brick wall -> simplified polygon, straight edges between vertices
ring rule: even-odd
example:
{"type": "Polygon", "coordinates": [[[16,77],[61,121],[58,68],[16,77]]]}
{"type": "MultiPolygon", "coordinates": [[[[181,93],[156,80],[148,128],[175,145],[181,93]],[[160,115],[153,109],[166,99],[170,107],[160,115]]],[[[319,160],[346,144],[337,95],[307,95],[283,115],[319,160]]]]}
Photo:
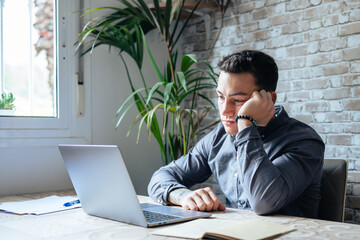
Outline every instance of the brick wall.
{"type": "MultiPolygon", "coordinates": [[[[256,49],[266,52],[274,57],[279,66],[278,103],[284,106],[290,115],[310,125],[319,133],[326,144],[325,158],[345,158],[348,163],[348,183],[346,205],[346,221],[360,223],[360,1],[356,0],[337,1],[325,0],[264,0],[260,1],[238,0],[233,0],[224,19],[224,24],[214,48],[210,51],[221,25],[221,18],[219,13],[211,12],[210,39],[206,37],[204,21],[200,18],[193,19],[184,36],[185,42],[183,46],[184,53],[196,53],[198,57],[210,61],[214,67],[221,56],[245,49],[256,49]]],[[[208,122],[218,118],[218,113],[214,110],[209,115],[208,122]]],[[[211,97],[216,98],[213,93],[206,93],[211,97]]]]}

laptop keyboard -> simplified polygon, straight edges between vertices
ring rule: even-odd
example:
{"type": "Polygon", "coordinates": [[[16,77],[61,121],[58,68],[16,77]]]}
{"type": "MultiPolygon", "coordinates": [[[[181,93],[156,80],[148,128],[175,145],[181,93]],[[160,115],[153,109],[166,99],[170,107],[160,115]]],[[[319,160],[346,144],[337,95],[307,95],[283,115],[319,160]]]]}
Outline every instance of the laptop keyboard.
{"type": "Polygon", "coordinates": [[[180,217],[169,215],[158,213],[146,211],[144,209],[144,214],[147,221],[149,223],[161,222],[170,220],[179,219],[180,217]]]}

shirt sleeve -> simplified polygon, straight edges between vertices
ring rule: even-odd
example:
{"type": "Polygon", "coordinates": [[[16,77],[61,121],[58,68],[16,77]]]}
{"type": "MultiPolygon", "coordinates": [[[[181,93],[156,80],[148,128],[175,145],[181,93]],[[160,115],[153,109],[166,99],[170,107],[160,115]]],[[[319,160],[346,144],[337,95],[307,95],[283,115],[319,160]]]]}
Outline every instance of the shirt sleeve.
{"type": "Polygon", "coordinates": [[[240,181],[252,208],[256,213],[262,215],[275,213],[296,199],[309,185],[315,174],[317,174],[323,163],[324,145],[321,141],[314,139],[299,139],[295,141],[290,141],[280,156],[277,156],[271,161],[266,153],[259,133],[255,127],[247,127],[236,135],[235,146],[237,153],[237,159],[240,175],[240,181]]]}
{"type": "Polygon", "coordinates": [[[153,200],[165,205],[171,204],[168,201],[168,196],[171,191],[178,188],[189,188],[197,183],[201,183],[211,176],[212,173],[208,164],[208,159],[209,153],[215,132],[214,130],[201,139],[187,154],[156,171],[153,175],[148,186],[148,194],[153,200]]]}

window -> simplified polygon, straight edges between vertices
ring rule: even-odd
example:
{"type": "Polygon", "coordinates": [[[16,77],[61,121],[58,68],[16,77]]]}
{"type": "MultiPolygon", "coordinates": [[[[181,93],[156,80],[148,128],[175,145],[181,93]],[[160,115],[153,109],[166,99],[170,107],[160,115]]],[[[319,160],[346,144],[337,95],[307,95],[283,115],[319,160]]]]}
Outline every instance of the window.
{"type": "Polygon", "coordinates": [[[0,26],[1,30],[0,65],[0,85],[1,93],[12,93],[15,99],[12,104],[16,107],[13,111],[3,111],[1,115],[39,117],[57,117],[57,103],[56,64],[57,54],[54,34],[55,12],[55,0],[1,0],[0,26]]]}
{"type": "Polygon", "coordinates": [[[79,30],[79,2],[72,0],[0,0],[1,4],[2,33],[1,44],[1,89],[8,93],[13,92],[15,99],[15,113],[0,115],[0,147],[24,145],[25,146],[57,145],[68,141],[67,139],[84,139],[79,142],[89,142],[89,136],[84,138],[91,123],[88,116],[77,117],[75,112],[76,80],[79,59],[75,52],[74,44],[79,30]],[[14,21],[10,30],[6,28],[6,21],[14,21]],[[15,15],[15,19],[11,16],[6,15],[6,11],[10,11],[10,15],[14,15],[13,11],[18,11],[15,15]],[[40,19],[45,19],[46,24],[39,24],[40,19]],[[53,13],[44,14],[48,9],[52,9],[53,13]],[[41,45],[41,41],[46,41],[46,45],[41,45]],[[53,49],[47,48],[51,44],[53,49]],[[13,7],[17,10],[8,10],[13,7]],[[27,20],[27,24],[22,22],[27,20]],[[23,66],[19,67],[21,62],[23,66]]]}

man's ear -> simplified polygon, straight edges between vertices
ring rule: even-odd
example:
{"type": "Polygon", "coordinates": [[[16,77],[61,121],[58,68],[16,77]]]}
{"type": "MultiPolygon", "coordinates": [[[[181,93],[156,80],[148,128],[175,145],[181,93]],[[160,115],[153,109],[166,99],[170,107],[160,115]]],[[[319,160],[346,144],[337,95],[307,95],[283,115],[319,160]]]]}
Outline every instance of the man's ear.
{"type": "Polygon", "coordinates": [[[274,105],[275,104],[277,99],[277,95],[275,91],[272,91],[271,94],[274,105]]]}

